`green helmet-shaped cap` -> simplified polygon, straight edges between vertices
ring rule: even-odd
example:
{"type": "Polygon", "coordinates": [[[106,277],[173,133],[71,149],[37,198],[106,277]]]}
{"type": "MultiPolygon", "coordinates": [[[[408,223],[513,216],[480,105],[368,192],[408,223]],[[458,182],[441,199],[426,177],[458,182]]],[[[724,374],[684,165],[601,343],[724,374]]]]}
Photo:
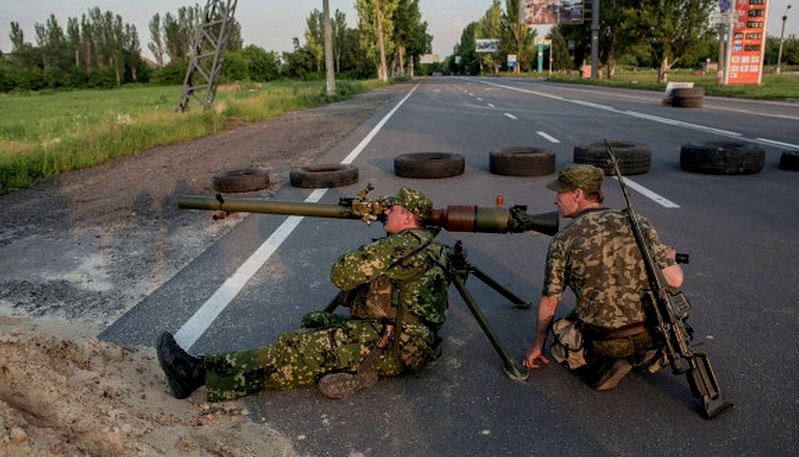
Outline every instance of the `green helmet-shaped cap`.
{"type": "Polygon", "coordinates": [[[586,164],[569,164],[562,169],[559,174],[557,179],[547,184],[546,187],[557,192],[561,192],[574,190],[578,188],[590,193],[601,193],[601,191],[605,175],[603,170],[594,166],[586,164]]]}
{"type": "Polygon", "coordinates": [[[392,197],[385,198],[382,203],[387,207],[398,205],[402,206],[409,211],[423,219],[429,218],[432,211],[432,201],[426,196],[420,192],[412,188],[407,187],[403,187],[392,197]]]}

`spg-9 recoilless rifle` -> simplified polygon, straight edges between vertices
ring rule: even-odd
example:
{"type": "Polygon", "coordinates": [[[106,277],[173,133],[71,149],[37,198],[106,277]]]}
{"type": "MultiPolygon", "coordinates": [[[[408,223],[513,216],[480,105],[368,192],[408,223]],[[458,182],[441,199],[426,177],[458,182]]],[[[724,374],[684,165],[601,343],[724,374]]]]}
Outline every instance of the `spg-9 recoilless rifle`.
{"type": "Polygon", "coordinates": [[[674,374],[685,374],[694,396],[702,399],[704,416],[709,419],[734,406],[723,398],[718,381],[710,361],[707,349],[702,343],[692,343],[693,330],[686,322],[691,305],[684,293],[680,291],[673,291],[668,285],[655,259],[650,243],[644,236],[634,210],[616,158],[609,142],[605,138],[604,143],[614,172],[620,184],[627,206],[626,212],[637,244],[640,250],[650,286],[649,296],[652,307],[652,313],[655,317],[656,339],[662,340],[665,352],[674,374]]]}
{"type": "MultiPolygon", "coordinates": [[[[224,218],[228,213],[236,212],[259,213],[345,219],[359,219],[368,224],[383,220],[386,204],[384,199],[370,199],[367,194],[374,189],[371,185],[357,193],[357,197],[340,198],[337,204],[302,202],[270,201],[262,199],[229,197],[218,194],[214,197],[201,195],[188,195],[179,197],[177,201],[179,208],[218,211],[214,218],[224,218]]],[[[559,224],[559,216],[557,211],[538,214],[527,214],[525,206],[517,205],[510,208],[500,207],[483,207],[468,205],[450,205],[442,209],[433,209],[430,217],[424,221],[426,226],[439,227],[451,232],[512,233],[534,231],[550,235],[557,233],[559,224]]]]}

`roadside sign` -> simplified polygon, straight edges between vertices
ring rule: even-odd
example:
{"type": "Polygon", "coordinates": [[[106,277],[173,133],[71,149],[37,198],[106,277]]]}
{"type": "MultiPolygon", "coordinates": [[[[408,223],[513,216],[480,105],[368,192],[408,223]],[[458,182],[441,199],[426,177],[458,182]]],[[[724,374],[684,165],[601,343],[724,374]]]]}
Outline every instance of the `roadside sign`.
{"type": "Polygon", "coordinates": [[[761,84],[766,38],[766,23],[768,15],[768,0],[750,0],[748,1],[737,1],[734,6],[738,19],[733,24],[729,64],[729,84],[761,84]]]}

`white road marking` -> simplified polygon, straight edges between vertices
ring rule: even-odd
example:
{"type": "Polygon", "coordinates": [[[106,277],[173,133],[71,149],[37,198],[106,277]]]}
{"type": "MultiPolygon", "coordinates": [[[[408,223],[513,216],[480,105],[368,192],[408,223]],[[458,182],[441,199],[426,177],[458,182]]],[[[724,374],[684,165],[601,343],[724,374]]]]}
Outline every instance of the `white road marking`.
{"type": "Polygon", "coordinates": [[[557,139],[549,135],[545,132],[541,131],[535,132],[552,143],[560,143],[560,140],[557,139]]]}
{"type": "Polygon", "coordinates": [[[517,117],[511,114],[506,112],[505,114],[504,112],[504,116],[505,116],[511,119],[516,120],[517,118],[517,117]]]}
{"type": "MultiPolygon", "coordinates": [[[[226,279],[216,291],[175,334],[175,339],[182,347],[190,349],[214,321],[241,291],[249,281],[277,250],[304,218],[300,216],[289,216],[277,229],[236,271],[233,275],[226,279]]],[[[418,83],[367,135],[347,156],[341,163],[350,164],[363,150],[394,114],[405,102],[418,87],[418,83]]],[[[315,189],[305,201],[315,203],[321,200],[328,189],[315,189]]]]}
{"type": "MultiPolygon", "coordinates": [[[[624,180],[625,185],[657,203],[666,208],[679,208],[679,205],[665,198],[628,178],[625,177],[624,180]]],[[[614,179],[618,179],[618,178],[614,176],[614,179]]]]}

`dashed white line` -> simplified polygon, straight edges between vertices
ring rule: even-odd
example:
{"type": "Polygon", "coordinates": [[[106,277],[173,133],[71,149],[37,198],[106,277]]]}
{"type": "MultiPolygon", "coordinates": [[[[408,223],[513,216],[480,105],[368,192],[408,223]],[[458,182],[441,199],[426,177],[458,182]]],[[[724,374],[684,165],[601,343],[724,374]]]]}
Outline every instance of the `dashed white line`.
{"type": "Polygon", "coordinates": [[[517,120],[517,117],[507,112],[503,115],[511,119],[516,120],[517,120]]]}
{"type": "Polygon", "coordinates": [[[541,131],[540,131],[535,132],[540,136],[555,144],[560,143],[560,140],[557,139],[553,137],[545,132],[541,131]]]}

